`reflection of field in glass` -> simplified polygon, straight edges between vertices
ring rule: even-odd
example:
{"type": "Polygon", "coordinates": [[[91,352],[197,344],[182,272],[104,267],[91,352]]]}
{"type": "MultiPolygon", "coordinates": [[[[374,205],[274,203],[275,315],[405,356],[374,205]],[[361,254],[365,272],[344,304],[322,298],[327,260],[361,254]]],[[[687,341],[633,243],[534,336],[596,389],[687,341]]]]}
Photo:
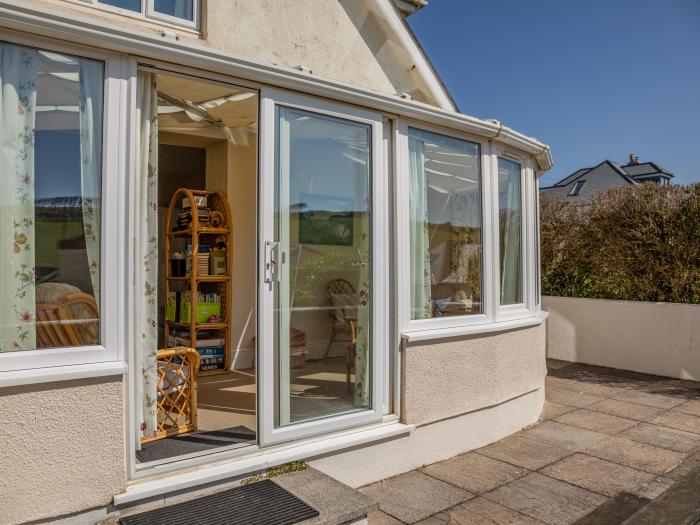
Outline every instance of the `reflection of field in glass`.
{"type": "Polygon", "coordinates": [[[354,218],[352,213],[341,214],[337,212],[314,211],[300,214],[299,221],[299,242],[303,244],[330,245],[349,246],[353,246],[353,222],[354,218]]]}
{"type": "MultiPolygon", "coordinates": [[[[82,220],[73,218],[69,220],[46,219],[38,218],[35,224],[36,259],[35,263],[38,268],[56,268],[58,265],[58,255],[59,243],[64,240],[81,236],[81,240],[75,239],[76,248],[84,248],[85,244],[82,238],[83,232],[82,220]]],[[[62,247],[67,248],[73,247],[64,242],[62,247]]]]}

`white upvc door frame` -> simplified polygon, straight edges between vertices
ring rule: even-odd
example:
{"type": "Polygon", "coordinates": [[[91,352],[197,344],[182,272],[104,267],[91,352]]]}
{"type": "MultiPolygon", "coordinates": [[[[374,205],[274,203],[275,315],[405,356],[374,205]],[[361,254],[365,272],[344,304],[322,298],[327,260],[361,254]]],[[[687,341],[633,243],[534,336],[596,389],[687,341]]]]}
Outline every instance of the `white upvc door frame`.
{"type": "Polygon", "coordinates": [[[408,119],[400,119],[398,123],[398,151],[396,187],[396,236],[398,293],[396,299],[401,329],[401,333],[407,334],[429,330],[445,330],[489,324],[494,321],[494,303],[498,302],[497,297],[489,285],[494,279],[494,261],[491,247],[494,234],[494,224],[492,215],[488,211],[492,209],[493,180],[490,153],[491,146],[488,140],[450,128],[446,128],[408,119]],[[410,158],[408,134],[409,128],[416,129],[474,143],[479,145],[481,188],[482,242],[481,275],[482,297],[483,306],[481,314],[415,320],[411,319],[410,274],[410,237],[409,226],[410,158]]]}
{"type": "Polygon", "coordinates": [[[258,393],[258,434],[261,447],[382,421],[385,387],[388,377],[385,368],[385,353],[389,351],[388,281],[389,277],[388,240],[388,175],[385,169],[382,114],[344,104],[273,88],[262,88],[260,103],[259,205],[258,280],[258,393]],[[275,221],[276,163],[278,154],[276,142],[278,123],[277,109],[280,105],[359,123],[370,125],[372,142],[371,161],[372,165],[371,184],[372,206],[370,214],[372,227],[371,334],[371,357],[370,362],[371,392],[370,409],[311,420],[283,427],[275,427],[275,404],[279,396],[275,389],[275,342],[274,283],[265,282],[266,242],[275,240],[275,221]]]}

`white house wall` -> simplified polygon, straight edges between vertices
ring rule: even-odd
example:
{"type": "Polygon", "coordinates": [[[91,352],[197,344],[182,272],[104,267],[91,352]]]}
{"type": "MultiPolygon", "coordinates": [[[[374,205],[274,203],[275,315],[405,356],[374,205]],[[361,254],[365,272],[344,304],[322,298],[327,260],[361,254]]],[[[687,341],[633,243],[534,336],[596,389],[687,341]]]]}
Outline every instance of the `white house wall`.
{"type": "Polygon", "coordinates": [[[299,0],[290,1],[270,0],[206,0],[201,33],[171,25],[135,16],[124,16],[105,9],[83,4],[78,0],[26,0],[25,4],[34,5],[104,20],[117,25],[159,34],[164,30],[178,35],[180,39],[255,60],[291,68],[302,66],[309,68],[315,76],[333,80],[385,94],[409,93],[415,100],[439,106],[406,50],[391,37],[392,33],[372,7],[374,0],[299,0]]]}
{"type": "Polygon", "coordinates": [[[115,494],[123,491],[126,481],[124,444],[124,386],[120,377],[99,378],[39,384],[0,389],[0,521],[1,525],[10,525],[64,515],[110,504],[115,494]]]}

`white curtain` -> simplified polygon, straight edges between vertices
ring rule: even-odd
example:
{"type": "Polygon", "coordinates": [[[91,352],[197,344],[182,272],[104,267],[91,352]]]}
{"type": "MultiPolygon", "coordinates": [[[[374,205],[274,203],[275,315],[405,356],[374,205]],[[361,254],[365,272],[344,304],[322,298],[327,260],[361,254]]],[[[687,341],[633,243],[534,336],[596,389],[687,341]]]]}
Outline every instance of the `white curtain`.
{"type": "Polygon", "coordinates": [[[154,74],[139,71],[137,86],[137,117],[140,124],[139,143],[139,162],[136,177],[136,196],[134,201],[136,208],[136,224],[138,228],[136,243],[136,257],[137,265],[142,264],[141,271],[136,272],[135,318],[140,325],[137,333],[136,352],[136,361],[141,373],[141,381],[136,380],[139,417],[138,437],[154,437],[157,429],[156,391],[157,381],[157,367],[156,358],[158,335],[157,289],[158,267],[158,216],[157,211],[158,145],[157,94],[154,74]]]}
{"type": "Polygon", "coordinates": [[[499,184],[503,184],[506,188],[499,188],[500,209],[501,263],[501,304],[505,305],[522,303],[521,280],[522,265],[521,244],[522,225],[520,169],[518,165],[513,164],[513,168],[508,169],[507,174],[499,176],[499,184]]]}
{"type": "Polygon", "coordinates": [[[93,291],[98,307],[100,303],[100,251],[101,213],[101,175],[102,119],[104,75],[102,63],[89,60],[79,60],[80,129],[82,214],[88,264],[93,291]]]}
{"type": "Polygon", "coordinates": [[[36,348],[35,303],[34,165],[36,87],[37,73],[37,50],[0,43],[0,211],[0,295],[2,302],[0,309],[0,352],[32,349],[36,348]]]}
{"type": "Polygon", "coordinates": [[[429,226],[427,192],[428,188],[425,167],[424,142],[409,136],[410,168],[409,199],[409,221],[411,284],[411,319],[424,319],[432,317],[431,279],[431,272],[429,246],[429,226]]]}
{"type": "Polygon", "coordinates": [[[359,235],[357,246],[358,253],[361,264],[359,268],[358,283],[356,342],[355,365],[355,382],[354,401],[356,407],[369,407],[371,390],[370,359],[371,333],[370,306],[369,302],[371,292],[370,288],[371,282],[370,272],[371,268],[370,259],[371,248],[370,241],[370,215],[366,212],[358,212],[360,216],[358,221],[359,235]]]}

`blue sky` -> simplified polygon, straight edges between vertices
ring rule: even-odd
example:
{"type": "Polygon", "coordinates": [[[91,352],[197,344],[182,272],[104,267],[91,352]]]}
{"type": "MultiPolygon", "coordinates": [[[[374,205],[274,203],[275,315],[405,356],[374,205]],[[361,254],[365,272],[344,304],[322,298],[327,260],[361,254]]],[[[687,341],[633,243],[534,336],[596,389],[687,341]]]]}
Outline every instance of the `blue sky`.
{"type": "Polygon", "coordinates": [[[643,161],[654,161],[675,174],[677,183],[700,181],[700,0],[430,0],[429,6],[407,19],[463,113],[482,118],[496,118],[506,125],[550,144],[556,165],[542,180],[542,185],[550,185],[579,168],[592,166],[607,158],[624,164],[632,151],[643,161]]]}

